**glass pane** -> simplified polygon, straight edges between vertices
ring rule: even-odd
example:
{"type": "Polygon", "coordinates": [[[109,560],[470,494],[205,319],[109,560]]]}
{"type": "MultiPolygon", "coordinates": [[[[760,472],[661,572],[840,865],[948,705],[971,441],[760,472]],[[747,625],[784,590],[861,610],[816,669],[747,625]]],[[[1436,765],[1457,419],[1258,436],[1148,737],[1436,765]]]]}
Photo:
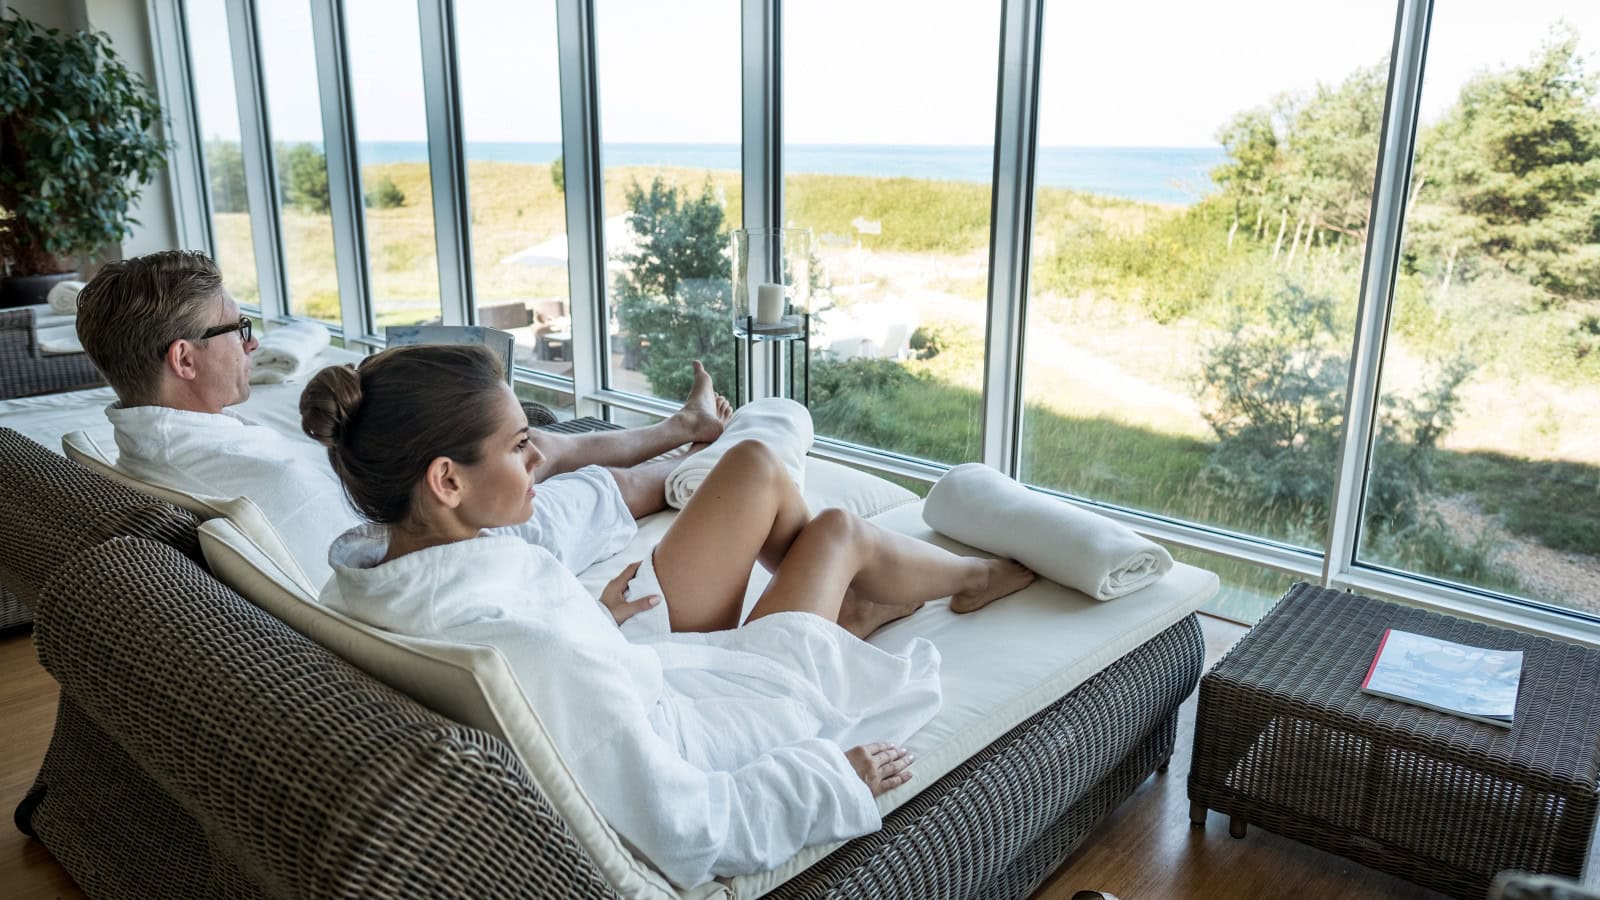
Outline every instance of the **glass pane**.
{"type": "Polygon", "coordinates": [[[1219,576],[1220,584],[1218,593],[1201,607],[1203,611],[1219,617],[1249,625],[1256,623],[1294,583],[1307,579],[1232,558],[1201,551],[1168,546],[1175,560],[1214,572],[1219,576]]]}
{"type": "Polygon", "coordinates": [[[1600,614],[1600,412],[1600,87],[1592,77],[1600,54],[1600,7],[1592,2],[1537,0],[1512,6],[1480,0],[1439,4],[1433,16],[1409,211],[1382,376],[1379,430],[1367,489],[1359,558],[1367,562],[1600,614]]]}
{"type": "Polygon", "coordinates": [[[338,324],[341,319],[321,113],[309,1],[257,5],[265,92],[274,152],[290,314],[338,324]]]}
{"type": "Polygon", "coordinates": [[[685,397],[691,382],[690,360],[701,359],[731,398],[734,346],[726,298],[729,263],[727,232],[741,225],[741,92],[740,5],[732,0],[596,0],[595,9],[604,193],[609,356],[608,387],[675,400],[685,397]]]}
{"type": "Polygon", "coordinates": [[[866,4],[845,0],[784,4],[784,216],[788,225],[813,229],[821,276],[814,288],[812,411],[820,434],[916,457],[957,464],[979,458],[997,64],[1001,3],[989,2],[890,0],[866,4]]]}
{"type": "Polygon", "coordinates": [[[1025,353],[1022,473],[1024,480],[1097,500],[1318,549],[1324,546],[1341,430],[1348,367],[1396,9],[1395,0],[1358,0],[1335,7],[1238,0],[1209,5],[1161,0],[1154,7],[1050,3],[1044,23],[1035,204],[1025,353]]]}
{"type": "Polygon", "coordinates": [[[348,56],[365,224],[366,256],[376,333],[381,334],[386,326],[440,321],[440,296],[432,202],[419,25],[415,7],[382,0],[344,0],[348,56]]]}
{"type": "Polygon", "coordinates": [[[465,148],[471,220],[473,282],[480,323],[517,334],[519,364],[566,376],[572,372],[569,291],[555,4],[552,0],[458,0],[455,7],[465,148]]]}
{"type": "Polygon", "coordinates": [[[259,307],[260,301],[245,177],[237,99],[224,0],[192,0],[184,5],[198,118],[211,212],[211,226],[216,262],[225,274],[227,287],[239,304],[259,307]]]}

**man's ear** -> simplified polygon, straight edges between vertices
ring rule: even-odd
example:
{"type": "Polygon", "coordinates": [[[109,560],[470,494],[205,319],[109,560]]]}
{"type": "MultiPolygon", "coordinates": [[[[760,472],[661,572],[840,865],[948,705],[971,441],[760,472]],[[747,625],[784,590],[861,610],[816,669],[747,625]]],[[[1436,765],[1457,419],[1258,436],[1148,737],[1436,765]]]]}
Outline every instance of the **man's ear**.
{"type": "Polygon", "coordinates": [[[423,482],[425,490],[433,496],[436,501],[446,508],[456,509],[462,501],[464,490],[463,472],[461,467],[448,457],[441,456],[434,459],[425,471],[423,482]]]}
{"type": "Polygon", "coordinates": [[[177,339],[169,345],[163,358],[165,368],[177,377],[186,381],[193,381],[198,376],[197,344],[185,339],[177,339]]]}

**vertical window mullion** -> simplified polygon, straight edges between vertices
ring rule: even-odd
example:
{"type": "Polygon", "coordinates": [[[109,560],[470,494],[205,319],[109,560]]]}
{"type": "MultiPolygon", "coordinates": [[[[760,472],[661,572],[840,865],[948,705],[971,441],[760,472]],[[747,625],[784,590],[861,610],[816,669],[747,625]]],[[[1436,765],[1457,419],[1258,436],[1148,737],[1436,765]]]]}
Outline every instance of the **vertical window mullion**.
{"type": "Polygon", "coordinates": [[[573,390],[577,415],[598,415],[601,407],[590,398],[603,387],[607,368],[605,302],[605,252],[601,231],[604,212],[595,62],[594,15],[591,0],[556,0],[560,70],[563,162],[564,168],[570,310],[573,338],[573,390]]]}
{"type": "MultiPolygon", "coordinates": [[[[778,228],[783,223],[781,142],[781,60],[779,52],[782,27],[780,0],[741,0],[741,146],[742,214],[744,228],[778,228]]],[[[749,400],[770,394],[773,381],[773,356],[758,345],[751,351],[749,400]]],[[[752,247],[752,258],[752,272],[765,268],[764,281],[782,282],[781,263],[773,247],[752,247]]],[[[803,352],[797,347],[789,347],[788,352],[803,352]]]]}
{"type": "Polygon", "coordinates": [[[371,335],[374,329],[365,253],[364,218],[354,139],[355,135],[342,4],[337,0],[312,0],[312,25],[322,115],[337,277],[343,333],[347,341],[371,335]]]}
{"type": "Polygon", "coordinates": [[[1375,430],[1384,345],[1399,262],[1405,203],[1411,176],[1429,24],[1432,10],[1432,0],[1400,0],[1390,67],[1378,163],[1346,397],[1346,404],[1323,569],[1323,584],[1331,586],[1351,570],[1355,558],[1375,430]]]}
{"type": "Polygon", "coordinates": [[[258,28],[253,0],[227,0],[227,15],[241,130],[241,146],[262,317],[272,320],[288,316],[287,275],[284,260],[280,213],[275,198],[278,192],[265,94],[258,28]]]}
{"type": "Polygon", "coordinates": [[[431,182],[442,321],[449,326],[476,322],[476,305],[473,300],[468,193],[466,175],[453,0],[418,0],[431,182]]]}
{"type": "Polygon", "coordinates": [[[1028,283],[1041,35],[1043,0],[1005,0],[1002,11],[991,222],[990,258],[982,408],[982,462],[1009,475],[1018,475],[1022,401],[1022,354],[1028,283]]]}
{"type": "Polygon", "coordinates": [[[205,250],[215,258],[216,252],[211,233],[199,128],[199,119],[194,98],[186,32],[179,0],[149,0],[151,38],[156,64],[156,79],[160,102],[168,117],[168,136],[173,142],[167,165],[175,214],[177,237],[180,247],[205,250]]]}

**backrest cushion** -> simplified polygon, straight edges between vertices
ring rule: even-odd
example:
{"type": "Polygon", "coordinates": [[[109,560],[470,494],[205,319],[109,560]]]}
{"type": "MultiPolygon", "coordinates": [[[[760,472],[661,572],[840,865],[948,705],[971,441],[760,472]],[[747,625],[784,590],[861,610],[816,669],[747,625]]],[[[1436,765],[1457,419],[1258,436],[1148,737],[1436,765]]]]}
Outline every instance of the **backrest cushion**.
{"type": "Polygon", "coordinates": [[[304,593],[315,594],[318,589],[305,574],[274,527],[254,502],[247,497],[225,498],[197,495],[144,481],[118,469],[97,442],[85,432],[77,431],[62,436],[62,447],[66,456],[104,477],[193,513],[201,521],[222,517],[231,520],[270,561],[275,570],[304,593]]]}
{"type": "Polygon", "coordinates": [[[320,605],[312,595],[286,579],[272,558],[229,518],[214,518],[200,526],[200,545],[214,574],[247,599],[339,657],[444,716],[486,732],[508,743],[528,771],[532,780],[564,820],[579,843],[614,888],[625,897],[681,897],[663,877],[633,856],[580,790],[501,653],[489,646],[430,640],[376,629],[320,605]]]}
{"type": "Polygon", "coordinates": [[[101,542],[117,536],[141,537],[167,544],[194,559],[199,559],[196,515],[108,479],[49,450],[12,429],[0,427],[0,580],[36,613],[44,601],[40,590],[64,561],[101,542]]]}

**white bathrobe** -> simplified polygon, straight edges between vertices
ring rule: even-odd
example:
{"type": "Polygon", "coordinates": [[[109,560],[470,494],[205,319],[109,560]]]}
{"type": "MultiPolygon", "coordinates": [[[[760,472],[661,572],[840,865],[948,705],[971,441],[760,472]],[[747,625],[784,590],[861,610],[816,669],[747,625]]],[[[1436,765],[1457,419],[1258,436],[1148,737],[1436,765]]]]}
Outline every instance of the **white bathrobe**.
{"type": "Polygon", "coordinates": [[[841,749],[877,740],[902,742],[935,715],[940,703],[937,650],[925,640],[914,640],[905,656],[895,656],[859,640],[820,616],[792,611],[765,617],[736,630],[707,635],[674,635],[649,643],[629,643],[610,615],[548,551],[506,537],[486,535],[380,562],[388,546],[385,529],[369,525],[341,536],[331,553],[336,573],[322,593],[322,603],[372,625],[406,634],[496,646],[507,658],[524,692],[590,801],[626,841],[675,883],[686,888],[719,876],[745,874],[775,868],[806,845],[852,838],[882,826],[874,800],[841,749]]]}
{"type": "MultiPolygon", "coordinates": [[[[225,498],[247,496],[259,507],[312,583],[320,586],[332,575],[327,555],[334,538],[364,521],[350,502],[321,445],[303,435],[288,435],[230,412],[211,414],[154,406],[122,407],[116,403],[107,408],[119,454],[115,466],[140,480],[192,494],[225,498]]],[[[503,532],[544,547],[576,572],[621,550],[634,535],[637,527],[615,481],[603,468],[590,466],[542,482],[531,520],[503,532]]]]}

